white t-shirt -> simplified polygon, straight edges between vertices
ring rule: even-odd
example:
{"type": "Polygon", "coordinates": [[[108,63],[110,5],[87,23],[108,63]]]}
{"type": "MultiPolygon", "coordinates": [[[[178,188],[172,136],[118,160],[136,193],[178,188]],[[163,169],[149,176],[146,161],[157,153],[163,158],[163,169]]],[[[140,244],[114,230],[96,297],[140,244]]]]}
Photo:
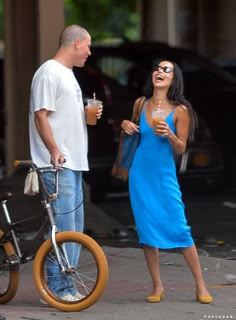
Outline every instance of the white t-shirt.
{"type": "Polygon", "coordinates": [[[52,129],[54,138],[59,149],[65,157],[66,162],[63,166],[73,170],[84,171],[88,171],[88,158],[87,160],[88,147],[87,128],[85,118],[84,108],[81,90],[72,70],[66,67],[55,60],[48,60],[37,70],[33,78],[31,88],[29,123],[30,145],[31,158],[37,166],[41,167],[50,165],[50,154],[40,137],[36,128],[34,120],[34,112],[41,109],[45,109],[53,112],[49,114],[48,120],[52,129]]]}

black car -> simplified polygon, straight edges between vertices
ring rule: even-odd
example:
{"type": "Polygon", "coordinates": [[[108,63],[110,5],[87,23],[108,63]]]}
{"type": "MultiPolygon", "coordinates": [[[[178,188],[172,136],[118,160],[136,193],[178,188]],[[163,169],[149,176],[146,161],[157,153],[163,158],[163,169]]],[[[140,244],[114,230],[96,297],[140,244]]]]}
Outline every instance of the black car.
{"type": "MultiPolygon", "coordinates": [[[[92,47],[92,54],[87,61],[87,65],[98,71],[107,85],[108,89],[109,101],[107,101],[106,106],[112,117],[123,116],[131,113],[133,100],[142,94],[144,84],[155,60],[160,58],[167,59],[177,62],[183,72],[186,98],[190,100],[195,110],[206,119],[209,125],[217,135],[222,134],[217,131],[219,127],[212,116],[212,111],[217,117],[228,102],[231,105],[227,105],[228,110],[235,110],[234,106],[236,94],[236,79],[232,75],[213,63],[208,59],[186,49],[168,46],[167,44],[156,42],[143,42],[134,43],[130,42],[115,46],[96,46],[92,47]]],[[[230,132],[234,131],[232,128],[230,132]]]]}
{"type": "Polygon", "coordinates": [[[225,59],[221,58],[223,59],[213,59],[214,64],[215,63],[226,71],[230,73],[234,76],[236,77],[236,59],[225,59]]]}
{"type": "MultiPolygon", "coordinates": [[[[92,97],[93,92],[96,92],[96,97],[104,101],[104,117],[96,128],[89,128],[89,138],[90,142],[89,157],[91,168],[90,180],[92,189],[93,199],[98,198],[105,192],[110,189],[112,184],[110,175],[110,171],[115,157],[120,130],[120,124],[123,119],[131,117],[133,103],[136,98],[142,95],[143,87],[155,61],[160,58],[175,61],[183,71],[186,98],[190,101],[204,124],[199,128],[204,127],[210,133],[211,139],[205,135],[201,139],[197,138],[196,143],[188,148],[191,152],[186,173],[180,179],[189,178],[190,183],[193,176],[195,180],[202,178],[208,184],[213,185],[215,181],[222,181],[222,173],[229,177],[236,177],[234,166],[236,155],[236,147],[234,151],[236,135],[234,128],[234,118],[236,114],[235,102],[236,94],[236,79],[230,74],[220,68],[205,57],[200,56],[186,49],[171,47],[166,44],[157,42],[140,42],[134,43],[128,42],[122,44],[109,46],[105,45],[95,46],[91,48],[92,53],[83,69],[75,68],[75,74],[81,86],[85,97],[92,97]],[[191,156],[196,150],[201,156],[191,156]],[[101,194],[95,194],[94,190],[98,190],[97,185],[101,194]],[[199,170],[192,170],[195,164],[199,170]],[[222,109],[226,111],[222,115],[222,109]]],[[[227,182],[231,181],[227,177],[227,182]]]]}
{"type": "MultiPolygon", "coordinates": [[[[194,142],[188,146],[186,152],[188,156],[186,162],[186,170],[182,175],[180,171],[178,177],[182,188],[189,191],[193,191],[193,190],[205,192],[208,191],[222,191],[224,187],[224,160],[222,151],[219,145],[215,139],[205,121],[201,118],[199,118],[199,125],[196,130],[194,142]]],[[[177,170],[180,165],[177,161],[177,170]]]]}

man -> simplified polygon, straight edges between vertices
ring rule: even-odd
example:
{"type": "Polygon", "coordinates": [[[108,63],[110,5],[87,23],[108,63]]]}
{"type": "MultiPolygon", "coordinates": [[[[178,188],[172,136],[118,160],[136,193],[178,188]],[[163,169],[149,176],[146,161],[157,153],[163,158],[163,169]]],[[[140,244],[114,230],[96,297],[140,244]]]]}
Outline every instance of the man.
{"type": "MultiPolygon", "coordinates": [[[[39,167],[49,166],[51,164],[57,167],[63,165],[63,169],[59,173],[59,194],[57,199],[52,202],[56,222],[57,226],[60,231],[83,231],[84,223],[83,195],[82,190],[82,171],[89,171],[87,155],[88,150],[87,143],[87,131],[84,108],[81,90],[72,70],[73,66],[83,67],[87,59],[91,54],[90,48],[91,44],[91,38],[88,32],[82,27],[76,25],[72,25],[65,28],[60,37],[59,48],[53,59],[47,61],[39,67],[33,78],[31,87],[30,106],[29,128],[30,136],[30,148],[32,161],[39,167]]],[[[54,270],[53,275],[53,280],[49,281],[48,285],[55,294],[62,299],[69,301],[79,300],[80,296],[65,279],[62,282],[62,277],[54,277],[58,270],[54,270]]],[[[55,184],[52,174],[49,173],[44,175],[44,182],[50,192],[54,189],[55,184]]],[[[78,249],[75,256],[72,256],[72,250],[70,250],[70,261],[73,267],[73,262],[78,261],[78,249]]],[[[97,118],[100,119],[102,112],[102,105],[97,112],[97,118]]],[[[50,271],[48,264],[48,274],[50,271]]]]}

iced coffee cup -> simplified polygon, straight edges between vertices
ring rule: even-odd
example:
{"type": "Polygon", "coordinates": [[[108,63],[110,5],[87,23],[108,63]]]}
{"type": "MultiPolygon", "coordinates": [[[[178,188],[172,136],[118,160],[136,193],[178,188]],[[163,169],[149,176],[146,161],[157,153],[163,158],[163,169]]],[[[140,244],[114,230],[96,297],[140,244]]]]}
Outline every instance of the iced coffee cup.
{"type": "Polygon", "coordinates": [[[97,121],[97,112],[99,107],[100,107],[102,103],[103,102],[95,99],[88,99],[87,101],[86,116],[86,120],[87,124],[92,125],[96,125],[97,121]]]}
{"type": "Polygon", "coordinates": [[[152,121],[153,127],[155,130],[156,126],[156,125],[160,124],[159,123],[164,121],[165,119],[165,110],[159,108],[157,109],[152,111],[152,121]]]}

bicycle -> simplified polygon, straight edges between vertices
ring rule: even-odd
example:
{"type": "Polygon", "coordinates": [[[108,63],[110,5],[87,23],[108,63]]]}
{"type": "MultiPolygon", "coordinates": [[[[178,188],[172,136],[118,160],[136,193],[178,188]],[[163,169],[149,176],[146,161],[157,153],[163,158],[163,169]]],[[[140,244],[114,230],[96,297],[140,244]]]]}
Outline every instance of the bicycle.
{"type": "Polygon", "coordinates": [[[12,222],[7,205],[7,201],[13,195],[8,192],[0,195],[0,202],[6,221],[6,230],[0,230],[0,304],[6,303],[13,299],[17,291],[20,273],[20,265],[28,262],[34,259],[33,268],[33,276],[36,287],[43,300],[51,306],[62,311],[80,311],[89,307],[95,303],[101,296],[106,286],[108,278],[108,266],[106,257],[101,247],[89,236],[79,232],[67,231],[61,232],[57,229],[52,208],[50,203],[58,196],[58,173],[61,168],[49,167],[39,168],[29,160],[16,160],[15,166],[21,165],[26,166],[30,166],[32,171],[37,172],[42,206],[43,206],[44,218],[33,239],[23,249],[20,243],[18,236],[18,231],[22,226],[31,222],[36,219],[42,218],[42,214],[32,217],[14,222],[12,222]],[[59,268],[61,277],[67,277],[71,282],[76,290],[82,295],[80,300],[74,301],[66,301],[57,296],[50,289],[47,284],[47,273],[46,262],[49,261],[59,268]],[[55,176],[55,191],[51,194],[48,193],[43,181],[42,176],[44,172],[52,172],[55,176]],[[80,252],[77,266],[71,266],[67,255],[67,251],[72,243],[76,244],[77,248],[80,252]],[[46,241],[44,238],[46,231],[47,233],[50,226],[50,236],[46,241]]]}

